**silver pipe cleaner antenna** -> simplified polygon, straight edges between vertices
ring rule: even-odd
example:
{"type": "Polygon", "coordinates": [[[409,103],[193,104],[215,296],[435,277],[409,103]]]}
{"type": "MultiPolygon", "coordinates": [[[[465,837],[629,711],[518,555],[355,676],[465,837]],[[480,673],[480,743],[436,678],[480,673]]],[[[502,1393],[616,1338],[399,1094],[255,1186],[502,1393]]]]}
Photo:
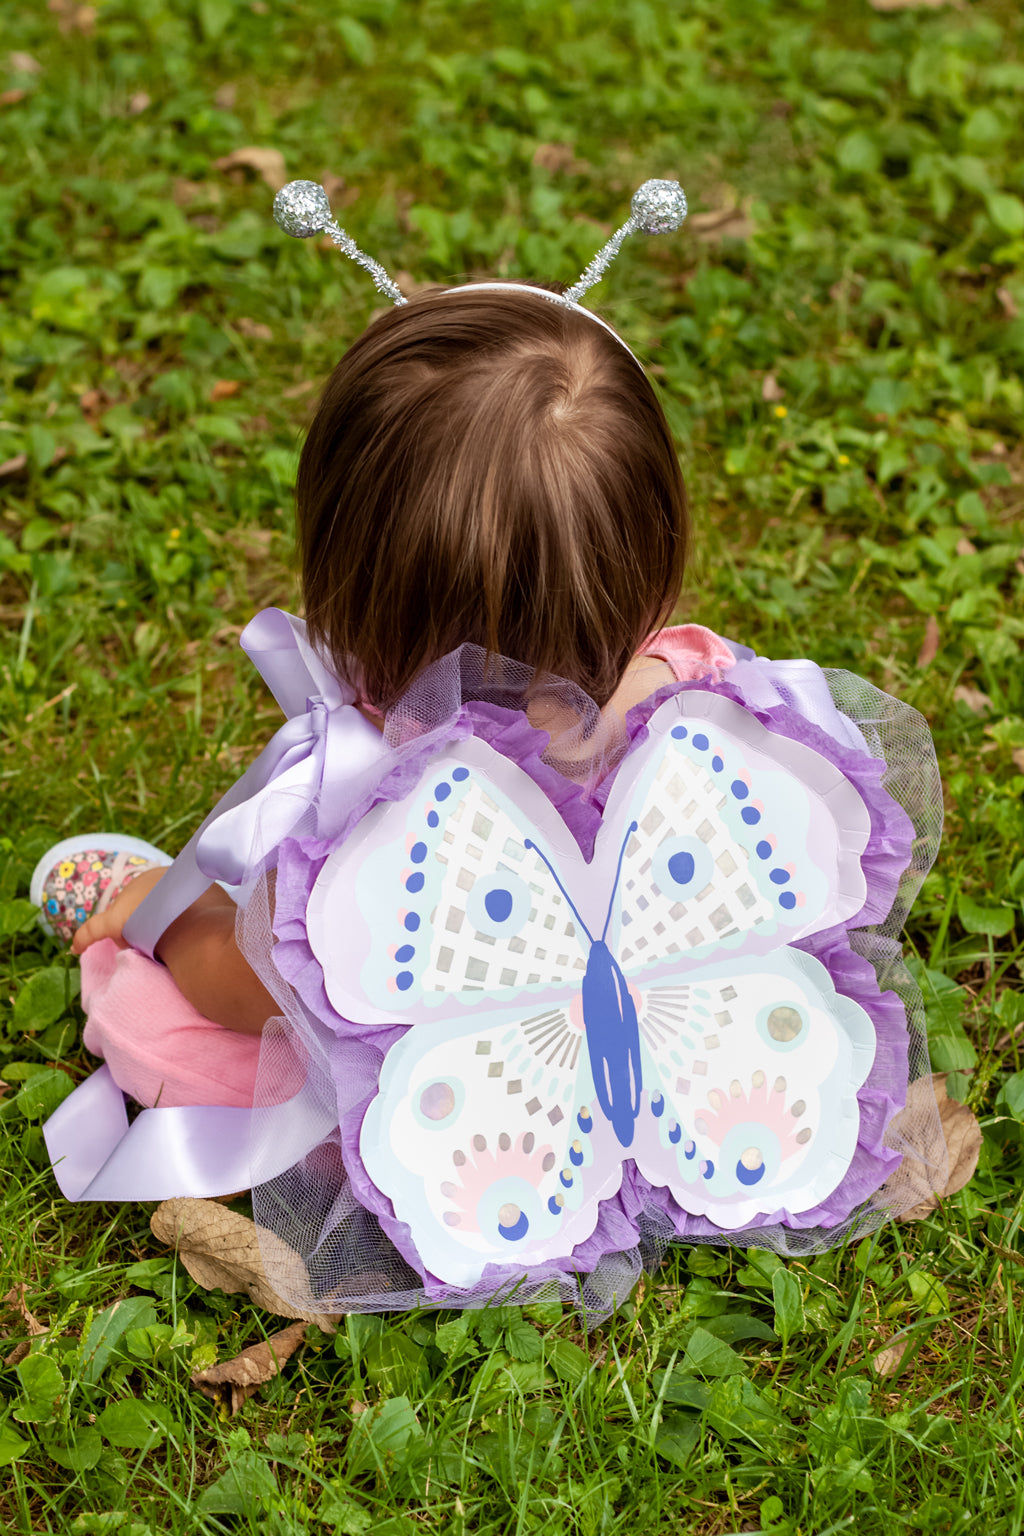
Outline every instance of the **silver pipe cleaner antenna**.
{"type": "Polygon", "coordinates": [[[370,275],[378,291],[398,306],[409,302],[382,265],[360,249],[333,217],[326,192],[320,184],[306,180],[296,180],[277,191],[273,206],[274,218],[281,229],[292,236],[305,239],[323,231],[341,251],[370,275]]]}
{"type": "Polygon", "coordinates": [[[679,229],[687,214],[687,201],[684,191],[677,181],[653,179],[644,183],[632,196],[630,218],[619,228],[586,267],[580,279],[562,295],[566,301],[576,304],[584,294],[602,278],[628,235],[637,232],[660,234],[679,229]]]}

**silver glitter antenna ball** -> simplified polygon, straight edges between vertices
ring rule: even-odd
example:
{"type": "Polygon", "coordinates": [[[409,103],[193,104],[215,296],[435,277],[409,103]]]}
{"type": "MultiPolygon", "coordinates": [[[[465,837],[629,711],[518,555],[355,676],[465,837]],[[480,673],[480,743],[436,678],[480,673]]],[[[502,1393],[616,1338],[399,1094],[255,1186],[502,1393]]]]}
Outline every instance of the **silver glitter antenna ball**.
{"type": "Polygon", "coordinates": [[[680,184],[674,181],[653,179],[646,182],[635,192],[631,202],[632,217],[637,229],[649,234],[664,234],[678,229],[686,217],[688,209],[686,196],[680,184]]]}
{"type": "Polygon", "coordinates": [[[650,234],[666,233],[679,228],[687,214],[687,200],[682,187],[676,181],[653,179],[644,183],[632,196],[630,218],[619,228],[590,262],[577,282],[563,294],[568,302],[578,304],[581,297],[602,278],[619,251],[627,236],[638,231],[650,234]]]}
{"type": "Polygon", "coordinates": [[[378,291],[396,305],[403,305],[408,302],[383,266],[358,247],[353,239],[337,223],[332,214],[328,197],[322,186],[309,180],[295,180],[279,190],[274,198],[273,215],[280,228],[289,235],[305,239],[322,232],[327,234],[338,249],[370,275],[378,291]]]}
{"type": "Polygon", "coordinates": [[[276,222],[283,231],[298,238],[308,238],[323,231],[332,216],[329,200],[323,186],[308,180],[296,180],[281,188],[274,197],[273,214],[276,222]]]}

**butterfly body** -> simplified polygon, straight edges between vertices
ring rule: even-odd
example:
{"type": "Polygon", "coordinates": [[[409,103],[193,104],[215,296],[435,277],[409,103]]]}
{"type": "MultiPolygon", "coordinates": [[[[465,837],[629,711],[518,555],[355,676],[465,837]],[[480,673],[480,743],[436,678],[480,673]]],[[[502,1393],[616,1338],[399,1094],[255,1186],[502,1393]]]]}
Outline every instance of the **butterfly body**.
{"type": "Polygon", "coordinates": [[[473,738],[438,754],[406,797],[378,805],[325,863],[309,901],[306,924],[328,997],[342,1022],[410,1026],[386,1054],[378,1093],[365,1114],[359,1146],[367,1171],[409,1229],[424,1268],[444,1281],[471,1288],[487,1272],[569,1262],[574,1248],[591,1237],[630,1168],[669,1192],[679,1208],[734,1232],[765,1218],[798,1220],[841,1183],[858,1140],[857,1090],[871,1069],[875,1034],[864,1009],[838,994],[825,968],[789,941],[850,916],[864,901],[860,856],[869,830],[864,803],[833,764],[800,743],[774,737],[738,704],[695,691],[667,701],[648,722],[648,739],[619,769],[589,861],[546,796],[522,770],[473,738]]]}

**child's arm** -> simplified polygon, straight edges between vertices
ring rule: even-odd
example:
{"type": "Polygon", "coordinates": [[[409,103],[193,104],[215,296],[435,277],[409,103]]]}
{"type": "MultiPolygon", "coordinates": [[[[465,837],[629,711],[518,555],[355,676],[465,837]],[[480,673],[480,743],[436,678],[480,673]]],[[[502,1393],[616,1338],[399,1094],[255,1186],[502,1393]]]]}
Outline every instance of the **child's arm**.
{"type": "MultiPolygon", "coordinates": [[[[238,1033],[261,1034],[265,1021],[281,1011],[238,949],[235,935],[236,905],[220,886],[214,884],[166,929],[157,946],[157,956],[163,961],[184,997],[204,1016],[238,1033]]],[[[142,873],[126,885],[106,909],[83,924],[74,935],[71,952],[78,954],[100,939],[111,938],[120,947],[126,947],[122,932],[126,920],[165,872],[159,868],[142,873]]]]}

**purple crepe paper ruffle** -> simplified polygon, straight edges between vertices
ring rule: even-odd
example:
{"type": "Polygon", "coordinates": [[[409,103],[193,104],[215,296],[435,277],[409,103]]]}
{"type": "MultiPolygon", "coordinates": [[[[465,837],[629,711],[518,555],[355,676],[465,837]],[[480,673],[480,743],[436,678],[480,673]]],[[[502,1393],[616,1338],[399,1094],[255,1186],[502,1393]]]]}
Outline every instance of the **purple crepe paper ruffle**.
{"type": "MultiPolygon", "coordinates": [[[[748,1223],[744,1232],[781,1224],[794,1229],[839,1227],[879,1188],[901,1158],[883,1143],[887,1123],[907,1099],[908,1036],[904,1006],[894,993],[880,991],[873,966],[850,948],[846,931],[884,921],[893,904],[901,877],[910,862],[914,833],[909,817],[882,787],[885,762],[848,748],[786,704],[751,709],[739,687],[706,681],[670,684],[630,710],[626,723],[628,752],[648,737],[647,722],[666,699],[697,688],[744,705],[769,731],[803,743],[833,762],[861,794],[870,818],[870,836],[861,860],[868,892],[863,908],[845,923],[796,944],[826,966],[839,993],[859,1003],[875,1024],[877,1043],[873,1068],[857,1095],[860,1112],[859,1140],[847,1174],[829,1198],[811,1211],[792,1213],[782,1209],[748,1223]]],[[[425,1271],[407,1226],[396,1218],[391,1202],[371,1181],[358,1151],[362,1121],[373,1093],[352,1106],[346,1044],[359,1042],[383,1054],[407,1031],[405,1026],[361,1026],[338,1016],[327,998],[322,973],[306,937],[305,912],[310,892],[336,839],[288,839],[281,845],[276,891],[274,964],[308,1009],[340,1037],[331,1066],[347,1109],[339,1116],[343,1155],[355,1198],[374,1215],[403,1258],[422,1276],[424,1300],[457,1305],[469,1295],[425,1271]]],[[[564,819],[586,858],[590,858],[614,773],[590,796],[541,760],[550,738],[530,725],[524,712],[473,702],[462,707],[447,727],[414,744],[341,829],[342,837],[377,803],[405,798],[440,745],[474,735],[517,764],[541,788],[564,819]]],[[[652,1186],[627,1160],[619,1192],[601,1203],[595,1232],[563,1259],[530,1268],[531,1285],[548,1279],[571,1283],[594,1270],[604,1256],[637,1248],[652,1225],[679,1238],[727,1240],[734,1236],[707,1219],[683,1211],[664,1187],[652,1186]]],[[[475,1289],[514,1285],[523,1273],[513,1266],[491,1265],[475,1289]]]]}

